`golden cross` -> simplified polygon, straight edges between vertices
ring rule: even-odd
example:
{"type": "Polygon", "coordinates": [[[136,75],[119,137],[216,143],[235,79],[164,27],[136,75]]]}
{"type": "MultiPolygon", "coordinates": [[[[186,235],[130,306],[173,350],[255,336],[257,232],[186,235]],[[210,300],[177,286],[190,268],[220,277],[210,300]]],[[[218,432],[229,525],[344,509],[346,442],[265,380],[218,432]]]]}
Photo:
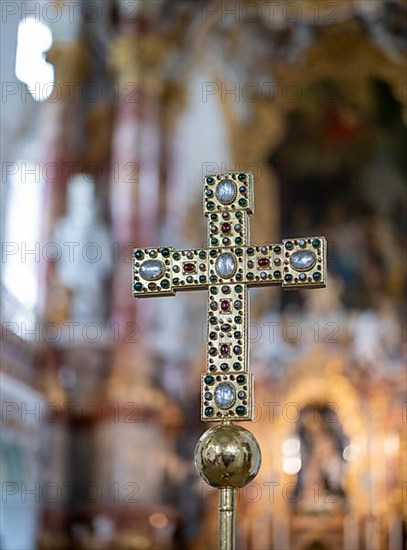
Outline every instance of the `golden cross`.
{"type": "Polygon", "coordinates": [[[248,338],[249,316],[248,287],[281,285],[284,290],[326,287],[326,239],[320,236],[285,239],[280,243],[266,244],[258,246],[250,245],[249,230],[249,215],[253,213],[253,175],[249,173],[226,173],[204,177],[204,213],[208,220],[208,249],[175,250],[170,246],[134,249],[133,281],[134,296],[138,298],[173,295],[178,291],[209,289],[208,307],[207,372],[202,376],[201,389],[201,420],[206,421],[220,421],[225,420],[242,421],[252,420],[253,408],[252,376],[248,369],[248,338]]]}

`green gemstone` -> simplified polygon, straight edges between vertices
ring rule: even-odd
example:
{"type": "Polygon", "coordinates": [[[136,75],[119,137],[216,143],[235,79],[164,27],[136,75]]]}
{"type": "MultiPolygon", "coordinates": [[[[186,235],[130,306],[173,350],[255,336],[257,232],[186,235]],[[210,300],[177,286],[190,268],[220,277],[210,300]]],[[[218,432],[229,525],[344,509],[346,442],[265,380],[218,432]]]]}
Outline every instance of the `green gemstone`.
{"type": "Polygon", "coordinates": [[[211,250],[209,253],[211,257],[215,257],[217,255],[217,251],[215,250],[211,250]]]}
{"type": "Polygon", "coordinates": [[[141,260],[144,256],[144,255],[143,251],[139,250],[137,250],[134,255],[136,259],[141,260]]]}
{"type": "Polygon", "coordinates": [[[275,246],[274,248],[274,252],[278,254],[281,253],[281,247],[279,246],[275,246]]]}
{"type": "Polygon", "coordinates": [[[243,249],[241,248],[236,248],[235,251],[236,255],[241,256],[243,253],[243,249]]]}
{"type": "Polygon", "coordinates": [[[241,363],[237,362],[236,361],[233,365],[233,369],[237,371],[240,370],[241,370],[242,366],[241,363]]]}
{"type": "Polygon", "coordinates": [[[173,284],[175,285],[179,285],[180,281],[179,278],[174,278],[173,280],[173,284]]]}
{"type": "Polygon", "coordinates": [[[236,217],[239,219],[243,218],[242,217],[242,212],[236,212],[236,217]]]}
{"type": "Polygon", "coordinates": [[[211,245],[217,245],[219,241],[218,240],[217,238],[211,238],[211,242],[210,240],[211,245]]]}
{"type": "Polygon", "coordinates": [[[209,210],[213,210],[215,206],[214,202],[212,201],[208,201],[207,204],[207,209],[209,210]]]}
{"type": "Polygon", "coordinates": [[[237,376],[236,380],[238,384],[244,384],[246,381],[246,376],[242,374],[241,374],[237,376]]]}
{"type": "Polygon", "coordinates": [[[234,321],[236,322],[234,323],[240,324],[242,321],[242,317],[240,316],[235,316],[234,321]]]}
{"type": "Polygon", "coordinates": [[[242,281],[243,278],[241,274],[239,272],[237,275],[236,273],[235,279],[238,281],[242,281]]]}
{"type": "Polygon", "coordinates": [[[250,273],[247,273],[247,279],[249,280],[253,280],[254,278],[254,274],[252,272],[248,272],[250,273]]]}
{"type": "Polygon", "coordinates": [[[209,184],[213,184],[214,182],[214,178],[212,177],[208,177],[207,176],[206,181],[209,184]]]}
{"type": "Polygon", "coordinates": [[[251,256],[252,255],[255,253],[255,249],[253,247],[249,247],[247,250],[247,254],[251,256]]]}
{"type": "Polygon", "coordinates": [[[244,181],[246,179],[246,175],[244,173],[240,173],[238,176],[238,178],[240,181],[244,181]]]}
{"type": "Polygon", "coordinates": [[[210,292],[210,293],[214,295],[218,294],[218,288],[216,287],[211,287],[210,292]]]}
{"type": "Polygon", "coordinates": [[[179,260],[181,256],[180,257],[180,253],[176,252],[173,255],[173,259],[175,260],[179,260]]]}
{"type": "Polygon", "coordinates": [[[242,238],[240,237],[236,237],[235,240],[235,244],[240,245],[242,242],[242,238]]]}
{"type": "Polygon", "coordinates": [[[292,250],[294,245],[293,244],[291,241],[287,241],[285,244],[285,248],[288,250],[292,250]]]}
{"type": "Polygon", "coordinates": [[[215,325],[217,322],[217,318],[215,317],[211,317],[209,320],[210,324],[215,325]]]}
{"type": "Polygon", "coordinates": [[[239,331],[235,331],[234,336],[235,338],[240,339],[242,337],[242,333],[239,331]]]}
{"type": "Polygon", "coordinates": [[[312,245],[314,248],[318,248],[319,247],[321,243],[320,239],[316,238],[312,240],[312,245]]]}
{"type": "Polygon", "coordinates": [[[218,217],[216,213],[212,213],[214,214],[211,214],[211,220],[216,221],[218,220],[218,217]]]}
{"type": "Polygon", "coordinates": [[[168,289],[170,285],[170,283],[167,279],[163,279],[160,284],[163,289],[168,289]]]}
{"type": "Polygon", "coordinates": [[[206,282],[206,276],[202,275],[200,276],[199,277],[199,282],[203,283],[206,282]]]}
{"type": "Polygon", "coordinates": [[[281,272],[278,270],[277,270],[273,272],[273,276],[276,278],[281,278],[281,272]]]}
{"type": "Polygon", "coordinates": [[[313,278],[316,282],[317,281],[321,280],[322,276],[320,272],[317,272],[313,273],[313,278]]]}
{"type": "Polygon", "coordinates": [[[238,202],[239,206],[243,207],[247,206],[247,200],[243,198],[240,198],[238,202]]]}
{"type": "Polygon", "coordinates": [[[206,258],[206,252],[204,251],[200,251],[199,254],[199,258],[204,259],[206,258]]]}
{"type": "Polygon", "coordinates": [[[217,281],[217,276],[215,275],[211,275],[209,278],[210,282],[212,283],[216,283],[217,281]]]}
{"type": "Polygon", "coordinates": [[[237,293],[238,292],[239,293],[243,291],[243,287],[241,285],[237,285],[235,289],[237,293]]]}
{"type": "Polygon", "coordinates": [[[204,378],[204,380],[205,384],[209,385],[213,385],[215,381],[215,380],[214,376],[210,375],[206,375],[204,378]]]}
{"type": "MultiPolygon", "coordinates": [[[[246,407],[239,405],[241,406],[236,407],[236,414],[239,416],[245,416],[247,412],[247,411],[246,407]]],[[[210,408],[209,406],[208,408],[210,408]]]]}
{"type": "Polygon", "coordinates": [[[291,274],[286,274],[284,278],[285,281],[288,282],[292,281],[293,277],[291,274]]]}
{"type": "Polygon", "coordinates": [[[161,251],[162,256],[165,257],[169,257],[170,254],[170,250],[167,248],[162,248],[161,251]]]}
{"type": "Polygon", "coordinates": [[[209,406],[205,408],[205,416],[210,417],[214,415],[214,411],[215,412],[213,407],[211,407],[209,406]]]}
{"type": "Polygon", "coordinates": [[[134,289],[134,290],[138,291],[142,290],[143,286],[141,283],[135,283],[133,287],[134,289]]]}

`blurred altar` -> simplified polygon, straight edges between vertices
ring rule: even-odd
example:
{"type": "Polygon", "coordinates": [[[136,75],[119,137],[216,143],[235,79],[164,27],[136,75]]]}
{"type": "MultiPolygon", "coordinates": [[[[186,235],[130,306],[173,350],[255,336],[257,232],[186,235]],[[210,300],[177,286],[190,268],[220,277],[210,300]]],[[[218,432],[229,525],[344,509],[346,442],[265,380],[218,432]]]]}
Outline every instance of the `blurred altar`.
{"type": "Polygon", "coordinates": [[[216,549],[217,495],[200,481],[192,461],[195,443],[206,428],[200,420],[200,374],[205,371],[206,292],[135,302],[130,285],[133,247],[169,245],[181,248],[205,246],[205,219],[202,213],[202,177],[228,171],[252,171],[255,179],[255,215],[252,222],[252,243],[279,242],[284,237],[319,234],[328,236],[328,289],[305,292],[261,289],[251,290],[250,362],[255,378],[255,420],[250,427],[261,445],[263,460],[260,474],[238,497],[238,550],[406,550],[407,517],[406,278],[406,3],[400,0],[200,1],[176,0],[3,0],[1,44],[2,98],[2,302],[1,391],[2,415],[1,462],[2,496],[0,538],[1,549],[216,549]]]}

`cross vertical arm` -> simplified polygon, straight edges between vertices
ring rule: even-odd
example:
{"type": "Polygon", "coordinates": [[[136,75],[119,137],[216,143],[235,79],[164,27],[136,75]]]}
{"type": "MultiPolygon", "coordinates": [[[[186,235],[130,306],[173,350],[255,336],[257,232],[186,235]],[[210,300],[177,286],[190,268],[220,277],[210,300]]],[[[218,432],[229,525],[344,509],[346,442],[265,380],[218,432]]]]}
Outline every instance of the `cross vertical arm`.
{"type": "Polygon", "coordinates": [[[245,248],[250,239],[250,230],[249,217],[253,210],[253,176],[249,173],[230,173],[210,176],[204,178],[204,212],[208,222],[209,266],[208,264],[209,280],[207,350],[207,373],[201,376],[201,419],[206,421],[233,420],[251,420],[253,413],[252,386],[252,376],[248,371],[248,333],[249,303],[247,286],[245,283],[245,248]]]}

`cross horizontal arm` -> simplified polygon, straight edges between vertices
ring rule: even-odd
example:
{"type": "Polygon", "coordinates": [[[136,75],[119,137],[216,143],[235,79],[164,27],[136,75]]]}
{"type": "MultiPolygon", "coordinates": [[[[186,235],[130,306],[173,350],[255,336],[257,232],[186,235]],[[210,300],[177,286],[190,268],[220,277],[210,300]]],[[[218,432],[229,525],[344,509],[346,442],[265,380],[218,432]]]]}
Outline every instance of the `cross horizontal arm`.
{"type": "Polygon", "coordinates": [[[175,250],[171,247],[147,248],[134,250],[133,277],[133,289],[135,297],[147,297],[167,295],[174,295],[177,291],[207,289],[209,285],[224,284],[239,284],[251,286],[260,286],[281,285],[283,289],[322,288],[326,283],[326,241],[324,237],[289,238],[277,244],[267,244],[259,246],[250,246],[202,249],[175,250]]]}

